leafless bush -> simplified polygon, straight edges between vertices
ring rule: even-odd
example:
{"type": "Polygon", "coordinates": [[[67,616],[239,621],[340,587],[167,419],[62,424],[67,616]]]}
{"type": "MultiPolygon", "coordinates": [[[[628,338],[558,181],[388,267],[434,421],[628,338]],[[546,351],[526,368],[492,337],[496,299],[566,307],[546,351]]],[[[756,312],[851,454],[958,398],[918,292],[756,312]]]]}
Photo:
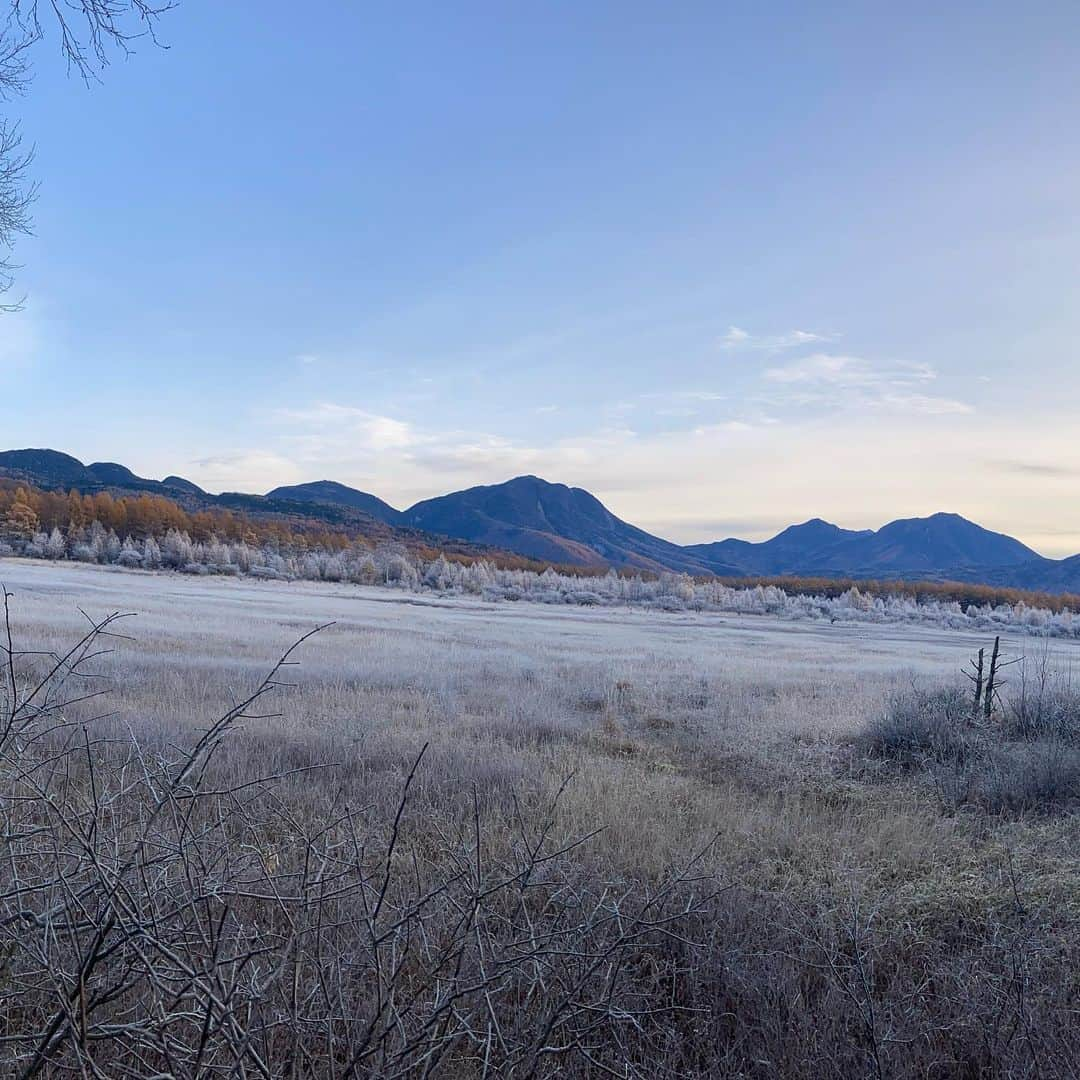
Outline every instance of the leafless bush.
{"type": "Polygon", "coordinates": [[[1005,734],[1012,738],[1026,740],[1053,740],[1080,745],[1080,687],[1073,684],[1071,671],[1056,669],[1048,646],[1032,657],[1025,657],[1019,666],[1016,689],[1004,713],[1003,726],[1005,734]]]}
{"type": "Polygon", "coordinates": [[[969,798],[989,811],[1019,813],[1053,807],[1069,807],[1080,803],[1080,747],[1059,740],[1009,744],[991,749],[972,781],[969,798]]]}
{"type": "Polygon", "coordinates": [[[1035,699],[1020,700],[1013,703],[1005,720],[1006,733],[1021,739],[1055,738],[1068,743],[1080,744],[1080,689],[1058,687],[1035,699]]]}
{"type": "MultiPolygon", "coordinates": [[[[596,834],[562,838],[557,823],[558,795],[540,813],[518,804],[513,835],[491,841],[477,791],[454,824],[412,821],[409,791],[422,772],[422,751],[405,780],[391,821],[328,790],[325,812],[316,819],[296,816],[277,790],[288,774],[236,778],[219,754],[242,721],[258,717],[295,653],[292,646],[256,690],[211,724],[189,748],[146,751],[133,739],[112,737],[70,717],[103,694],[93,667],[118,631],[120,615],[96,621],[64,656],[32,655],[16,649],[7,617],[0,727],[0,815],[3,827],[0,878],[0,1052],[15,1076],[307,1076],[556,1075],[563,1070],[644,1076],[686,1008],[678,995],[676,958],[718,894],[697,878],[696,859],[652,888],[591,880],[577,869],[573,854],[596,834]]],[[[292,775],[326,768],[302,765],[292,775]]]]}
{"type": "Polygon", "coordinates": [[[913,688],[895,697],[883,714],[870,723],[856,741],[869,754],[927,774],[947,808],[970,804],[994,813],[1016,813],[1070,807],[1080,800],[1080,692],[1073,689],[1070,681],[1052,670],[1047,651],[1040,658],[1015,660],[1019,673],[1008,696],[984,696],[982,654],[978,656],[975,701],[959,687],[913,688]]]}
{"type": "Polygon", "coordinates": [[[859,743],[869,753],[895,761],[904,766],[910,767],[928,762],[951,763],[966,760],[972,752],[973,738],[968,723],[971,705],[959,687],[912,688],[893,696],[885,710],[871,721],[859,737],[859,743]]]}

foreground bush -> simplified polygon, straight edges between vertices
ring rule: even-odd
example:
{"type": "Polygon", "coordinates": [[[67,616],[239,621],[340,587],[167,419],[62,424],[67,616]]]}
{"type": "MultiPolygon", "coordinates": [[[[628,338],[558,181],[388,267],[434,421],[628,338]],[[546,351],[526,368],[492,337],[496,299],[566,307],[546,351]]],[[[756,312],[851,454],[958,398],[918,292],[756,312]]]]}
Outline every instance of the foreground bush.
{"type": "Polygon", "coordinates": [[[1017,686],[1003,699],[995,699],[987,713],[982,704],[975,708],[970,693],[960,686],[914,688],[897,695],[882,714],[869,723],[856,742],[865,752],[909,770],[923,769],[931,777],[948,806],[975,805],[988,811],[1017,813],[1053,809],[1068,809],[1080,804],[1080,695],[1066,678],[1050,674],[1045,657],[1034,665],[1021,666],[1017,686]],[[1030,666],[1038,667],[1033,678],[1030,666]]]}
{"type": "Polygon", "coordinates": [[[867,751],[909,767],[918,765],[930,760],[940,763],[950,763],[964,760],[973,750],[974,735],[969,724],[971,709],[969,700],[960,687],[940,687],[929,689],[916,687],[895,696],[886,710],[869,724],[859,740],[867,751]]]}
{"type": "Polygon", "coordinates": [[[1035,740],[1025,743],[1012,743],[990,748],[970,780],[969,800],[990,811],[1018,813],[1054,808],[1070,808],[1080,803],[1080,747],[1056,740],[1035,740]]]}

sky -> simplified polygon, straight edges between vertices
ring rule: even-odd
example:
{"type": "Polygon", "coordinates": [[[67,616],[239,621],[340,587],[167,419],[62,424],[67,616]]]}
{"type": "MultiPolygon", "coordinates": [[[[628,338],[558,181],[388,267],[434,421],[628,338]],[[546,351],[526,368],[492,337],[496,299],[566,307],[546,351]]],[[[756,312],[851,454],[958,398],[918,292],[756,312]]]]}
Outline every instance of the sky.
{"type": "Polygon", "coordinates": [[[0,315],[0,445],[53,447],[85,460],[119,460],[143,476],[183,475],[216,492],[333,478],[397,504],[528,472],[591,490],[622,518],[681,543],[766,536],[815,515],[855,529],[946,509],[1018,537],[1049,556],[1080,552],[1080,5],[819,3],[384,3],[183,0],[160,21],[161,48],[140,40],[88,86],[65,70],[54,39],[37,45],[28,93],[2,106],[35,148],[35,236],[18,244],[20,313],[0,315]]]}

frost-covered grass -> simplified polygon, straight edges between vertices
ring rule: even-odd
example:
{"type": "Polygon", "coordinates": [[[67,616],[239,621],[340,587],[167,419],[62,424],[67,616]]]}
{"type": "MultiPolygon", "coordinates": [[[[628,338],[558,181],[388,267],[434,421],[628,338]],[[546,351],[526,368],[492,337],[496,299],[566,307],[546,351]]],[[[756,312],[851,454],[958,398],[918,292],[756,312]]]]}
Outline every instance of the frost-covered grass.
{"type": "MultiPolygon", "coordinates": [[[[100,666],[115,686],[107,701],[86,705],[117,738],[130,732],[149,750],[184,743],[257,682],[286,644],[319,623],[334,623],[305,645],[272,709],[234,734],[219,768],[232,780],[332,761],[333,769],[283,780],[277,793],[298,820],[317,820],[337,798],[386,820],[420,747],[430,745],[415,785],[408,848],[436,860],[434,826],[454,830],[481,803],[493,854],[512,841],[520,805],[543,805],[565,782],[559,825],[568,832],[603,831],[575,853],[577,875],[614,892],[655,883],[694,851],[706,852],[697,871],[728,888],[700,925],[664,992],[688,1010],[667,1034],[662,1055],[619,1070],[638,1076],[850,1076],[1065,1075],[1079,1053],[1073,972],[1080,957],[1080,837],[1073,816],[993,816],[971,806],[955,813],[913,772],[863,754],[858,737],[907,688],[956,681],[960,666],[986,639],[928,625],[760,618],[745,612],[491,602],[477,596],[335,584],[125,572],[104,567],[0,561],[23,647],[55,651],[92,617],[114,610],[137,612],[100,666]]],[[[1054,641],[1047,664],[1067,673],[1079,646],[1054,641]]],[[[1023,634],[1004,637],[1004,652],[1016,656],[1032,643],[1023,634]]],[[[482,1075],[461,1064],[441,1075],[482,1075]]]]}

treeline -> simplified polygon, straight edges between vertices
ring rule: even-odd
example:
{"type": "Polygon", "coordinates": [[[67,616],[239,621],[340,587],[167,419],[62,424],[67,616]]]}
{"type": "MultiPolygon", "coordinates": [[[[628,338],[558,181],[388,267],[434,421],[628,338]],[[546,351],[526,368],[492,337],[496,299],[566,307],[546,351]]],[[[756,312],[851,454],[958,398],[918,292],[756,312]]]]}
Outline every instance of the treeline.
{"type": "Polygon", "coordinates": [[[330,549],[347,547],[354,539],[347,531],[330,529],[324,523],[252,518],[226,509],[212,509],[190,512],[168,498],[146,493],[128,496],[114,496],[107,492],[83,494],[75,490],[67,492],[48,492],[7,480],[0,480],[0,525],[7,539],[24,539],[38,532],[50,533],[55,528],[69,538],[97,523],[107,531],[136,540],[162,537],[171,529],[186,533],[196,542],[207,542],[214,538],[231,542],[244,541],[252,545],[272,543],[282,546],[315,546],[330,549]]]}
{"type": "Polygon", "coordinates": [[[784,576],[767,578],[725,578],[725,583],[734,588],[746,588],[775,586],[790,594],[818,595],[835,600],[856,587],[864,595],[882,598],[892,596],[906,597],[919,602],[930,601],[959,604],[961,608],[1026,604],[1059,613],[1066,611],[1080,612],[1080,596],[1073,594],[1055,594],[1012,588],[960,582],[907,581],[784,576]]]}

